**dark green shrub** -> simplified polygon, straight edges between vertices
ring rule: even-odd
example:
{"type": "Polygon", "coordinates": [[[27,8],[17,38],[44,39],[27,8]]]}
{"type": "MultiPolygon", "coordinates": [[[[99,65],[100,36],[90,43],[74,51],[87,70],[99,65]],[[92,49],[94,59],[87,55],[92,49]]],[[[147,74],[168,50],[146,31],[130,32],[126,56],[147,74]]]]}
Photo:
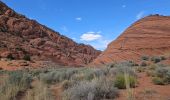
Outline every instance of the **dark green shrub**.
{"type": "Polygon", "coordinates": [[[142,55],[141,60],[145,60],[148,61],[149,60],[149,56],[143,56],[142,55]]]}
{"type": "Polygon", "coordinates": [[[7,57],[8,59],[13,60],[15,59],[12,54],[8,54],[7,57]]]}
{"type": "Polygon", "coordinates": [[[160,56],[161,60],[165,60],[168,59],[164,56],[160,56]]]}
{"type": "Polygon", "coordinates": [[[152,61],[155,63],[161,62],[161,58],[159,57],[158,57],[155,56],[151,58],[151,62],[152,61]]]}
{"type": "MultiPolygon", "coordinates": [[[[125,75],[121,74],[119,75],[117,75],[114,81],[114,86],[120,89],[126,89],[126,87],[127,83],[126,85],[125,75]]],[[[134,76],[130,76],[128,77],[127,75],[128,80],[127,78],[130,88],[131,86],[131,88],[136,86],[137,81],[135,77],[134,76]]]]}
{"type": "Polygon", "coordinates": [[[22,60],[31,61],[31,59],[30,55],[26,55],[22,58],[24,59],[22,60]]]}

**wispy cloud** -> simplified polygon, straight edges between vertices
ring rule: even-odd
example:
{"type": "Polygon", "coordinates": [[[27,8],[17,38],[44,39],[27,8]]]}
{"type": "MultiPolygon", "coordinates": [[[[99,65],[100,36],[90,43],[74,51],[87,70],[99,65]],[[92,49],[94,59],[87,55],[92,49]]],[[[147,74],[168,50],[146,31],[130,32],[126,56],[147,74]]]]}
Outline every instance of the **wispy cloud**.
{"type": "Polygon", "coordinates": [[[103,50],[106,49],[107,45],[113,40],[111,39],[109,39],[105,37],[102,35],[101,36],[102,32],[103,31],[94,32],[93,31],[85,33],[80,36],[80,40],[87,44],[88,44],[99,50],[103,50]]]}
{"type": "Polygon", "coordinates": [[[64,25],[60,28],[63,32],[68,32],[69,31],[67,27],[64,25]]]}
{"type": "Polygon", "coordinates": [[[75,20],[80,21],[82,21],[82,18],[81,17],[77,17],[76,19],[75,17],[75,20]]]}
{"type": "Polygon", "coordinates": [[[85,41],[92,41],[97,40],[103,37],[102,36],[102,35],[99,34],[99,32],[89,32],[85,33],[80,36],[80,40],[85,41]]]}
{"type": "Polygon", "coordinates": [[[127,6],[126,5],[122,5],[122,8],[126,8],[127,6]]]}
{"type": "Polygon", "coordinates": [[[143,18],[145,13],[146,12],[143,11],[139,12],[136,16],[137,21],[138,20],[142,18],[142,16],[143,18]]]}

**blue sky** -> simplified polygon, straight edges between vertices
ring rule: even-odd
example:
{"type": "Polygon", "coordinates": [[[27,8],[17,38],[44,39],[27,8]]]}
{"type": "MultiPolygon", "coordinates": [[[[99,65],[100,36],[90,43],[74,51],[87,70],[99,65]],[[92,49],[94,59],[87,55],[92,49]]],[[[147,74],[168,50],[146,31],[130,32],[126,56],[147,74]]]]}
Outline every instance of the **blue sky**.
{"type": "Polygon", "coordinates": [[[128,27],[137,20],[147,15],[151,14],[155,14],[170,15],[170,0],[1,0],[4,2],[13,9],[18,12],[22,14],[27,16],[28,18],[37,20],[38,22],[51,28],[56,31],[60,32],[61,34],[66,36],[70,38],[79,43],[89,44],[96,48],[96,49],[103,50],[106,48],[108,43],[115,39],[128,27]]]}

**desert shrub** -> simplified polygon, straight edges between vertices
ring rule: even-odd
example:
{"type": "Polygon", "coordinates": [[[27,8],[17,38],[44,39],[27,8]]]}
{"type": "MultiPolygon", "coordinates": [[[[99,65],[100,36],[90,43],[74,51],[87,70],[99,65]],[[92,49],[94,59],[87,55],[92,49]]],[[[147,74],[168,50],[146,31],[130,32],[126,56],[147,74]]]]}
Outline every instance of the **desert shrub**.
{"type": "Polygon", "coordinates": [[[156,64],[150,64],[152,65],[148,66],[148,69],[150,70],[154,70],[159,66],[156,64]]]}
{"type": "Polygon", "coordinates": [[[164,56],[160,56],[161,60],[165,60],[168,59],[164,56]]]}
{"type": "Polygon", "coordinates": [[[84,69],[80,69],[77,73],[73,75],[71,79],[79,81],[85,80],[89,81],[95,79],[93,78],[98,78],[102,76],[105,76],[107,73],[107,68],[96,69],[90,68],[82,68],[84,69]]]}
{"type": "Polygon", "coordinates": [[[148,61],[149,60],[149,56],[143,56],[142,55],[141,60],[145,60],[148,61]]]}
{"type": "Polygon", "coordinates": [[[158,67],[155,71],[155,77],[153,79],[154,84],[161,85],[170,84],[170,68],[160,67],[158,67]]]}
{"type": "Polygon", "coordinates": [[[144,67],[140,67],[140,66],[136,68],[136,71],[139,72],[144,72],[145,70],[145,68],[144,67]]]}
{"type": "Polygon", "coordinates": [[[96,79],[94,80],[90,81],[92,82],[86,81],[82,81],[79,83],[75,85],[71,88],[68,89],[64,91],[63,96],[63,100],[98,100],[109,99],[113,99],[118,96],[118,92],[116,88],[114,86],[112,81],[103,79],[96,79]]]}
{"type": "Polygon", "coordinates": [[[155,72],[152,70],[147,70],[146,73],[147,76],[150,76],[155,77],[155,72]]]}
{"type": "Polygon", "coordinates": [[[53,97],[52,93],[48,87],[48,86],[43,83],[39,81],[38,81],[34,84],[34,88],[33,88],[30,90],[26,92],[26,96],[25,96],[24,100],[55,100],[54,95],[53,97]]]}
{"type": "Polygon", "coordinates": [[[132,71],[132,68],[127,66],[119,66],[114,68],[113,68],[109,70],[109,75],[114,76],[121,74],[127,73],[133,76],[136,76],[136,74],[133,69],[132,71]]]}
{"type": "Polygon", "coordinates": [[[1,26],[0,29],[1,32],[7,32],[8,28],[7,30],[7,26],[1,26]]]}
{"type": "Polygon", "coordinates": [[[19,71],[16,71],[9,73],[9,84],[11,84],[18,85],[19,87],[19,85],[23,87],[23,88],[27,88],[30,87],[30,84],[32,80],[32,78],[29,74],[19,71]]]}
{"type": "Polygon", "coordinates": [[[133,61],[128,61],[130,66],[140,66],[138,64],[133,61]]]}
{"type": "Polygon", "coordinates": [[[118,75],[117,75],[114,81],[114,86],[120,89],[126,89],[126,85],[127,85],[125,77],[126,79],[127,78],[129,85],[131,88],[136,86],[137,81],[136,77],[132,76],[130,76],[124,77],[126,76],[122,74],[118,75]]]}
{"type": "Polygon", "coordinates": [[[145,67],[147,66],[147,63],[144,61],[142,61],[140,65],[140,66],[145,67]]]}
{"type": "Polygon", "coordinates": [[[7,57],[8,59],[13,60],[15,59],[12,54],[8,54],[7,57]]]}
{"type": "Polygon", "coordinates": [[[158,63],[157,66],[160,67],[167,67],[167,65],[160,63],[158,63]]]}
{"type": "Polygon", "coordinates": [[[155,56],[151,58],[151,62],[152,61],[155,63],[161,62],[161,58],[157,56],[155,56]]]}
{"type": "Polygon", "coordinates": [[[23,60],[30,61],[31,61],[31,59],[30,55],[24,55],[23,60]]]}
{"type": "Polygon", "coordinates": [[[32,79],[29,75],[29,74],[19,71],[15,71],[13,72],[9,72],[9,75],[6,77],[5,78],[3,82],[4,83],[0,85],[0,96],[2,100],[15,100],[18,93],[27,89],[30,88],[30,84],[32,80],[32,79]]]}
{"type": "Polygon", "coordinates": [[[75,83],[73,80],[64,80],[61,84],[62,88],[65,90],[73,86],[75,83]]]}
{"type": "Polygon", "coordinates": [[[41,73],[40,76],[40,80],[44,82],[44,83],[51,84],[60,82],[64,80],[69,80],[72,76],[73,75],[77,72],[77,70],[71,69],[66,69],[68,70],[63,70],[53,71],[46,73],[41,73]]]}
{"type": "Polygon", "coordinates": [[[158,77],[154,77],[152,80],[153,83],[157,85],[165,85],[165,83],[163,79],[158,77]]]}
{"type": "Polygon", "coordinates": [[[156,69],[156,76],[161,78],[165,77],[168,71],[168,69],[166,68],[160,68],[160,67],[156,69]]]}

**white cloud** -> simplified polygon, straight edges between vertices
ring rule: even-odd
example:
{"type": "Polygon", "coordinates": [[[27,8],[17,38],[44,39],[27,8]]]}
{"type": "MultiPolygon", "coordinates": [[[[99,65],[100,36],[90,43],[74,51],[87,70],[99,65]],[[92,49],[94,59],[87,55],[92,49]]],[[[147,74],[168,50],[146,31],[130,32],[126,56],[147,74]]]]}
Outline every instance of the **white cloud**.
{"type": "Polygon", "coordinates": [[[81,17],[77,17],[76,19],[75,17],[75,20],[80,21],[82,21],[82,18],[81,17]]]}
{"type": "Polygon", "coordinates": [[[106,39],[101,39],[93,43],[90,44],[95,48],[99,50],[105,50],[106,49],[108,45],[112,40],[106,39]]]}
{"type": "Polygon", "coordinates": [[[88,32],[81,35],[80,40],[87,41],[92,41],[97,40],[103,37],[102,36],[102,35],[99,34],[101,31],[97,32],[88,32]]]}
{"type": "Polygon", "coordinates": [[[122,8],[126,8],[126,5],[122,5],[122,8]]]}
{"type": "Polygon", "coordinates": [[[145,12],[143,11],[139,12],[136,16],[137,21],[139,19],[140,19],[144,16],[145,12]]]}

